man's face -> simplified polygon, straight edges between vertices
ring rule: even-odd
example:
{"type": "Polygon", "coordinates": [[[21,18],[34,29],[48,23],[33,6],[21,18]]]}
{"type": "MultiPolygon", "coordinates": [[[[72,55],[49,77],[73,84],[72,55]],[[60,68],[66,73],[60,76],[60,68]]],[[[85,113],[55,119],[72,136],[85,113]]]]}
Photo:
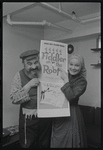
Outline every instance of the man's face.
{"type": "Polygon", "coordinates": [[[37,74],[40,69],[39,57],[37,56],[32,57],[34,56],[29,56],[31,57],[26,57],[28,58],[24,59],[24,66],[25,70],[27,73],[28,74],[32,75],[30,76],[37,74]]]}

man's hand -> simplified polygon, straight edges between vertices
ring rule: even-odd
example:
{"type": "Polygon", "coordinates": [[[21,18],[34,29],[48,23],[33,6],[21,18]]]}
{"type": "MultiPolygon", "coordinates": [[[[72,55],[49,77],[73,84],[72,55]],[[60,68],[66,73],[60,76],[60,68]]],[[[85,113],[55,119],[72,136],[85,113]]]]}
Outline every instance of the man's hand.
{"type": "Polygon", "coordinates": [[[24,86],[25,90],[29,91],[31,87],[33,87],[38,86],[40,82],[38,78],[34,78],[32,79],[24,86]]]}
{"type": "Polygon", "coordinates": [[[40,83],[38,78],[34,78],[32,79],[27,83],[30,88],[33,87],[40,85],[38,84],[40,83]]]}

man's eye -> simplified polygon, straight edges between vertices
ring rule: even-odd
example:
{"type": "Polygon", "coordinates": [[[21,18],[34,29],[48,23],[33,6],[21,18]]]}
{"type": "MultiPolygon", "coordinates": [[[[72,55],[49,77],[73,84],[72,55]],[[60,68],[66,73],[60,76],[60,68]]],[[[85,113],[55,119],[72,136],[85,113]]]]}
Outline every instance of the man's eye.
{"type": "Polygon", "coordinates": [[[38,61],[37,61],[33,64],[38,64],[38,61]]]}
{"type": "Polygon", "coordinates": [[[33,64],[29,62],[26,64],[31,65],[33,64]]]}

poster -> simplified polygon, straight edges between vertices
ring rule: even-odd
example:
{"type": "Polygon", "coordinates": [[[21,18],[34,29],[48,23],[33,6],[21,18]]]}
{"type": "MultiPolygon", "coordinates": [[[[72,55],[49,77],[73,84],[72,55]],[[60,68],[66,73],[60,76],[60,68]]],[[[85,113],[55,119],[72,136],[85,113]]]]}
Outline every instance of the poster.
{"type": "Polygon", "coordinates": [[[42,74],[40,80],[40,84],[38,88],[38,101],[37,105],[38,111],[38,117],[57,117],[66,116],[70,116],[70,108],[69,103],[65,97],[65,96],[61,90],[61,88],[64,84],[62,79],[60,77],[60,69],[58,68],[61,68],[67,72],[68,55],[67,52],[67,44],[56,42],[51,41],[41,40],[40,51],[40,61],[42,69],[42,74]]]}

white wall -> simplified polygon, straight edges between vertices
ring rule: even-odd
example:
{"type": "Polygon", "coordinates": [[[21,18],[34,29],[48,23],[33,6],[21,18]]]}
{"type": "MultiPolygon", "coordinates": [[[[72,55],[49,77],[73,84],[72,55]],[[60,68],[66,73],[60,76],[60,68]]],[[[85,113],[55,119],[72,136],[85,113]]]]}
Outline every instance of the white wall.
{"type": "Polygon", "coordinates": [[[39,51],[40,44],[40,40],[43,39],[44,36],[43,29],[39,27],[39,28],[30,27],[18,26],[14,26],[8,25],[4,17],[3,22],[3,127],[5,127],[18,124],[19,112],[19,105],[15,105],[11,103],[10,98],[10,94],[11,82],[13,78],[17,71],[18,71],[23,68],[21,60],[19,57],[22,52],[31,49],[38,49],[39,51]]]}
{"type": "Polygon", "coordinates": [[[87,70],[87,83],[88,81],[86,92],[80,97],[79,104],[88,106],[101,107],[101,99],[100,95],[101,91],[101,69],[99,68],[95,68],[90,65],[96,63],[97,63],[100,58],[99,55],[100,57],[99,53],[95,53],[89,49],[94,48],[96,48],[96,38],[98,37],[97,35],[93,35],[93,36],[90,37],[90,36],[83,37],[83,40],[82,38],[78,40],[79,39],[75,40],[71,40],[70,42],[67,42],[67,44],[72,44],[74,45],[74,49],[75,49],[74,53],[77,53],[83,56],[85,61],[85,65],[87,70]]]}
{"type": "Polygon", "coordinates": [[[91,22],[87,24],[83,24],[85,25],[79,23],[75,23],[75,26],[74,23],[71,23],[71,26],[68,22],[68,24],[64,22],[63,25],[65,26],[63,27],[68,26],[72,29],[72,32],[70,33],[68,32],[58,28],[50,26],[51,27],[45,27],[44,35],[44,39],[47,40],[52,40],[57,41],[64,40],[72,38],[80,37],[93,34],[97,34],[101,32],[100,23],[101,25],[100,21],[94,21],[96,22],[91,22]]]}
{"type": "Polygon", "coordinates": [[[93,22],[82,25],[81,24],[77,24],[74,29],[72,33],[71,34],[62,30],[55,28],[51,27],[47,27],[45,28],[44,37],[45,40],[50,40],[62,42],[69,44],[71,44],[69,43],[73,44],[75,49],[75,53],[79,53],[80,54],[84,57],[87,71],[87,78],[88,84],[86,92],[81,97],[79,103],[84,105],[97,107],[101,107],[101,99],[100,95],[101,91],[101,72],[100,68],[96,68],[98,69],[92,67],[91,64],[96,63],[98,62],[98,58],[99,54],[95,53],[94,53],[89,49],[94,48],[96,48],[96,41],[97,35],[101,33],[100,22],[101,21],[99,21],[94,22],[93,20],[93,22]],[[68,42],[70,41],[70,43],[68,42]]]}

